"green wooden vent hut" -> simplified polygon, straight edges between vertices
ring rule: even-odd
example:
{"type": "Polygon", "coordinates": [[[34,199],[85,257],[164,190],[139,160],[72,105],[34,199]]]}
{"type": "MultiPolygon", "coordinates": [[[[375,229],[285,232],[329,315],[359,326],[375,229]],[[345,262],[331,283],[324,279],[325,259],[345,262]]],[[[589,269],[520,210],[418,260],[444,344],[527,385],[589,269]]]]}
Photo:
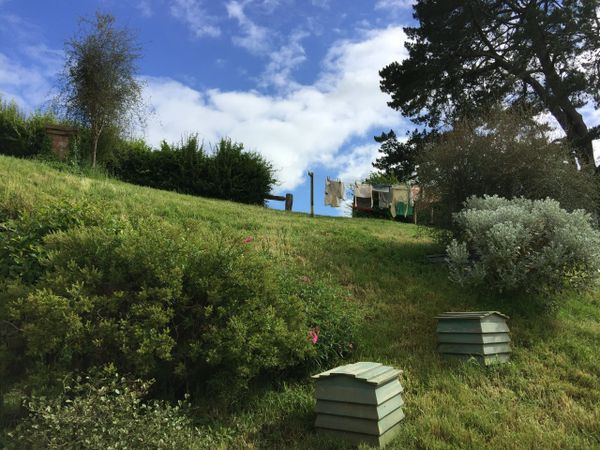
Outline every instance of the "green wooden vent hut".
{"type": "Polygon", "coordinates": [[[507,362],[510,358],[511,351],[509,329],[506,322],[509,317],[497,311],[478,311],[474,312],[449,312],[438,315],[437,336],[437,351],[445,356],[463,359],[475,358],[486,365],[507,362]]]}
{"type": "Polygon", "coordinates": [[[359,362],[338,367],[313,376],[316,381],[315,393],[316,397],[316,417],[315,426],[318,432],[325,433],[356,443],[366,443],[373,446],[384,446],[395,436],[399,429],[400,421],[405,417],[402,408],[404,403],[401,394],[403,390],[398,378],[402,371],[374,362],[359,362]]]}

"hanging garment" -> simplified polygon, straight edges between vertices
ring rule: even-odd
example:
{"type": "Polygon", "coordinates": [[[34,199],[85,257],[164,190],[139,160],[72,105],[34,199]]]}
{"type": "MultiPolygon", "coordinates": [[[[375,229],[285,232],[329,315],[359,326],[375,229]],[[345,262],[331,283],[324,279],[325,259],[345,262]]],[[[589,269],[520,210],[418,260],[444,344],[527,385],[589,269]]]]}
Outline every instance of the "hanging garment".
{"type": "Polygon", "coordinates": [[[396,214],[399,216],[407,217],[409,216],[413,216],[414,212],[414,207],[409,204],[402,202],[398,202],[396,206],[396,214]]]}
{"type": "Polygon", "coordinates": [[[331,180],[327,179],[325,181],[325,198],[324,202],[326,207],[327,206],[338,207],[339,205],[338,199],[334,192],[333,183],[331,180]]]}
{"type": "Polygon", "coordinates": [[[369,184],[360,184],[356,183],[354,187],[354,206],[363,208],[366,204],[370,210],[373,206],[372,191],[372,186],[369,184]]]}
{"type": "Polygon", "coordinates": [[[344,183],[340,181],[333,181],[328,178],[325,182],[325,206],[339,207],[341,201],[345,200],[345,190],[344,183]]]}
{"type": "Polygon", "coordinates": [[[410,189],[411,196],[410,201],[410,205],[413,206],[414,206],[414,201],[419,199],[419,197],[421,190],[419,186],[415,185],[412,185],[410,189]]]}
{"type": "Polygon", "coordinates": [[[367,198],[361,197],[355,197],[354,200],[354,207],[356,210],[363,211],[372,211],[372,200],[367,198]]]}
{"type": "Polygon", "coordinates": [[[392,197],[390,206],[390,210],[392,217],[396,218],[397,212],[397,206],[399,202],[404,202],[402,203],[409,204],[410,191],[409,187],[405,184],[400,185],[393,185],[391,189],[392,193],[392,197]]]}
{"type": "Polygon", "coordinates": [[[337,197],[339,201],[341,201],[345,200],[345,186],[343,182],[339,180],[335,181],[331,181],[331,187],[333,194],[337,197]]]}
{"type": "Polygon", "coordinates": [[[372,191],[375,192],[389,192],[391,187],[390,185],[380,184],[376,184],[372,185],[372,191]]]}
{"type": "Polygon", "coordinates": [[[388,190],[388,192],[384,192],[380,191],[378,192],[378,196],[379,208],[384,209],[390,208],[392,204],[392,192],[388,190]]]}

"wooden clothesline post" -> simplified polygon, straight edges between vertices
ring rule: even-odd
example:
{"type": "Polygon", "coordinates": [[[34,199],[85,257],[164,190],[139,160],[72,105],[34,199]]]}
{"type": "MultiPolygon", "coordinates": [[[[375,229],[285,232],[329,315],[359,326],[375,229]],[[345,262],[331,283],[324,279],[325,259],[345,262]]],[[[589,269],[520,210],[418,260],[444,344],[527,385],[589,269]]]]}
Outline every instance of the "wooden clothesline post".
{"type": "Polygon", "coordinates": [[[312,171],[308,171],[308,175],[310,178],[310,217],[314,217],[314,174],[312,171]]]}

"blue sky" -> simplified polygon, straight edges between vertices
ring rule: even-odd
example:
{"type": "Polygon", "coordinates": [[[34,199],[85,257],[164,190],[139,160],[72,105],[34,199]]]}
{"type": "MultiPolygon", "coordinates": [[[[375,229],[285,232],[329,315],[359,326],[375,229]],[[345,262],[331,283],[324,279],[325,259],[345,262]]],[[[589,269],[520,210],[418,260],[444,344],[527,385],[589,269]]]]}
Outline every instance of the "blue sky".
{"type": "MultiPolygon", "coordinates": [[[[163,139],[176,143],[183,135],[196,132],[207,145],[223,137],[229,137],[262,154],[277,167],[280,183],[274,193],[293,192],[295,211],[309,211],[308,169],[315,171],[315,205],[317,214],[342,215],[349,213],[347,208],[330,208],[323,205],[324,182],[326,177],[339,178],[349,184],[368,175],[378,150],[372,136],[392,128],[401,136],[413,126],[398,113],[386,106],[387,96],[380,92],[378,70],[391,62],[405,58],[403,26],[411,24],[412,14],[410,0],[109,0],[0,0],[0,95],[5,99],[14,99],[26,112],[41,107],[53,96],[56,77],[62,66],[64,42],[77,32],[79,18],[100,11],[114,14],[118,24],[132,29],[138,36],[143,56],[139,63],[139,76],[145,82],[144,97],[154,112],[149,116],[144,138],[154,146],[163,139]]],[[[583,112],[593,125],[599,122],[598,111],[588,110],[583,112]]],[[[282,204],[273,201],[272,207],[283,208],[282,204]]]]}

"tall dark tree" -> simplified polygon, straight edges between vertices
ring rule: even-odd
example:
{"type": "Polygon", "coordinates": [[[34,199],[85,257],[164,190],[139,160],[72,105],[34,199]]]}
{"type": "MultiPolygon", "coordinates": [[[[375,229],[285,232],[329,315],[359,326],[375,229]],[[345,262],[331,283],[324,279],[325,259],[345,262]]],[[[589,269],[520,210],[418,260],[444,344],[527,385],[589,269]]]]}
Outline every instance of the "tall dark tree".
{"type": "Polygon", "coordinates": [[[407,139],[402,141],[398,139],[394,131],[391,130],[387,133],[383,132],[381,135],[373,137],[375,141],[381,144],[379,151],[382,155],[373,163],[373,167],[382,171],[386,174],[393,175],[398,181],[406,181],[415,177],[416,167],[417,165],[416,160],[420,152],[427,143],[432,141],[438,134],[434,131],[423,131],[415,130],[407,135],[407,139]]]}
{"type": "Polygon", "coordinates": [[[561,126],[571,144],[577,149],[581,162],[593,163],[592,140],[599,134],[599,128],[586,124],[578,109],[590,101],[598,108],[600,101],[600,25],[598,0],[419,0],[414,7],[414,16],[419,26],[404,28],[409,38],[406,46],[410,55],[405,61],[392,63],[381,70],[381,89],[392,96],[389,105],[417,122],[433,128],[445,120],[471,114],[496,103],[525,105],[533,111],[549,111],[561,126]]]}
{"type": "Polygon", "coordinates": [[[135,78],[137,61],[140,55],[138,46],[132,33],[126,29],[120,29],[115,26],[115,20],[112,15],[97,13],[94,20],[82,19],[80,34],[66,43],[66,58],[59,105],[65,108],[66,116],[90,128],[91,142],[92,167],[96,165],[98,141],[103,131],[110,127],[116,127],[122,130],[130,126],[132,121],[141,118],[142,107],[140,82],[135,78]]]}

